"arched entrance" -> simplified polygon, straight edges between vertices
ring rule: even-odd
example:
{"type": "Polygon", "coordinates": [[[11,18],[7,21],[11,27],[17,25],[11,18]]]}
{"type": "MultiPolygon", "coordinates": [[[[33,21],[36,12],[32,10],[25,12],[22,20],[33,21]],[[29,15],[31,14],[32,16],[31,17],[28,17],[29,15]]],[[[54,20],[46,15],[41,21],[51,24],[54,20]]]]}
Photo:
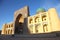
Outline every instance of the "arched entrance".
{"type": "Polygon", "coordinates": [[[15,26],[15,33],[18,34],[23,34],[23,28],[24,18],[22,14],[20,14],[16,17],[15,26]]]}

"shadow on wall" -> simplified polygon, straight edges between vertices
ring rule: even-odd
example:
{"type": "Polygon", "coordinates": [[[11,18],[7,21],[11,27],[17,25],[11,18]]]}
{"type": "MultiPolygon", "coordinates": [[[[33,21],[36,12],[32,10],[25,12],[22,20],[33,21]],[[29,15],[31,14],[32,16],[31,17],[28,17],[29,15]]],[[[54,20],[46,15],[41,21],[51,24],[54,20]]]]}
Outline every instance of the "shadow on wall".
{"type": "Polygon", "coordinates": [[[27,18],[23,18],[23,15],[21,14],[19,14],[16,19],[15,24],[15,34],[25,34],[29,33],[27,26],[27,18]]]}
{"type": "Polygon", "coordinates": [[[1,34],[1,29],[0,31],[0,36],[1,34]]]}
{"type": "Polygon", "coordinates": [[[25,18],[24,21],[24,34],[30,34],[30,32],[28,28],[28,18],[25,18]]]}
{"type": "Polygon", "coordinates": [[[18,34],[22,34],[23,30],[22,32],[23,28],[23,24],[24,23],[20,22],[19,21],[22,16],[22,14],[19,14],[16,19],[15,24],[15,33],[18,34]]]}

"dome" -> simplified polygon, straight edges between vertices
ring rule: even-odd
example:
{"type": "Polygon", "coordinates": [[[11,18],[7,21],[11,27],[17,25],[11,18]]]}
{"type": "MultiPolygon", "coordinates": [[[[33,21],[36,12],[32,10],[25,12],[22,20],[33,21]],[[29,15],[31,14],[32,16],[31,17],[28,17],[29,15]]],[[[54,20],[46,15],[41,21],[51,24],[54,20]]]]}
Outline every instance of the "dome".
{"type": "Polygon", "coordinates": [[[37,9],[37,12],[45,12],[45,9],[44,8],[41,8],[37,9]]]}

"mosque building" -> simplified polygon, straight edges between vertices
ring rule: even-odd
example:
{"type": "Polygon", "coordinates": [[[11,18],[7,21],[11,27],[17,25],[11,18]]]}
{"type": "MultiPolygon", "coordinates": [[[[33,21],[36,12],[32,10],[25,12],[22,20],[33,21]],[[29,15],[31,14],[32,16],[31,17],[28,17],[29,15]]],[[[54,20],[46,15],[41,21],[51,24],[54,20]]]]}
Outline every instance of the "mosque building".
{"type": "Polygon", "coordinates": [[[29,15],[29,10],[28,6],[26,6],[22,8],[16,11],[15,10],[13,22],[9,23],[7,23],[3,24],[3,26],[1,34],[7,35],[18,34],[34,34],[47,33],[58,31],[60,31],[60,24],[59,26],[60,22],[60,21],[55,8],[51,8],[47,10],[49,11],[47,11],[43,8],[41,8],[37,9],[36,14],[32,16],[29,15]]]}

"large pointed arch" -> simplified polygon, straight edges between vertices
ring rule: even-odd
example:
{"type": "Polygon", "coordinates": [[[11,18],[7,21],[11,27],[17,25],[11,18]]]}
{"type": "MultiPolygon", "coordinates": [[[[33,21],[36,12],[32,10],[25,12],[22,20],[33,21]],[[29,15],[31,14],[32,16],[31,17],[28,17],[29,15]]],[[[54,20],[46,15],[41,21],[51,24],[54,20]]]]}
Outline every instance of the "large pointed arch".
{"type": "Polygon", "coordinates": [[[18,34],[23,34],[23,27],[24,19],[22,14],[20,14],[16,17],[15,24],[15,33],[18,34]]]}

